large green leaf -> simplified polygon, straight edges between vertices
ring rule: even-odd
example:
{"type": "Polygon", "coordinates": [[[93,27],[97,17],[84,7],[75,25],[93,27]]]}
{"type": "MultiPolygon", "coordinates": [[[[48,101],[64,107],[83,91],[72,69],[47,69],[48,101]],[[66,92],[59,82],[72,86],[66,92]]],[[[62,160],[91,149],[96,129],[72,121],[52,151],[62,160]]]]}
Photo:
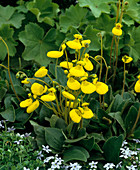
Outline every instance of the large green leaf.
{"type": "Polygon", "coordinates": [[[56,50],[57,47],[56,46],[54,41],[55,41],[56,34],[56,30],[54,28],[50,29],[44,36],[44,30],[38,25],[33,23],[29,23],[29,24],[25,26],[25,31],[20,32],[19,36],[19,40],[25,45],[25,49],[23,53],[23,58],[28,61],[33,60],[34,60],[40,64],[46,66],[52,61],[54,61],[53,59],[49,58],[46,56],[46,52],[52,50],[56,50]]]}
{"type": "Polygon", "coordinates": [[[52,128],[48,127],[49,128],[45,128],[45,139],[48,145],[54,149],[58,151],[62,150],[62,146],[64,142],[65,139],[63,134],[62,131],[62,130],[56,128],[52,128]]]}
{"type": "Polygon", "coordinates": [[[60,15],[60,23],[59,21],[61,31],[65,33],[66,33],[71,26],[75,28],[79,28],[80,24],[85,20],[85,17],[88,11],[89,10],[79,7],[79,5],[73,6],[72,4],[69,9],[66,9],[65,15],[63,14],[60,15]]]}
{"type": "Polygon", "coordinates": [[[123,136],[121,135],[118,137],[114,136],[108,139],[103,146],[104,156],[105,154],[106,161],[111,162],[117,164],[119,161],[119,157],[120,149],[122,145],[123,140],[123,136]]]}
{"type": "Polygon", "coordinates": [[[86,149],[82,148],[84,147],[77,146],[73,146],[64,151],[63,156],[64,161],[66,162],[74,160],[78,160],[86,162],[87,160],[88,157],[89,159],[89,154],[86,149]]]}
{"type": "Polygon", "coordinates": [[[0,90],[0,102],[1,102],[7,91],[7,89],[3,87],[1,87],[0,90]]]}
{"type": "Polygon", "coordinates": [[[29,10],[34,14],[36,15],[38,22],[44,22],[52,26],[55,24],[54,18],[55,19],[57,15],[57,14],[59,11],[58,4],[54,3],[52,3],[52,0],[35,0],[33,1],[28,3],[27,6],[28,10],[29,10]]]}
{"type": "Polygon", "coordinates": [[[89,151],[91,151],[92,150],[95,143],[94,137],[89,137],[91,138],[81,140],[80,143],[81,145],[89,151]]]}
{"type": "Polygon", "coordinates": [[[93,0],[95,1],[91,0],[85,0],[87,1],[83,0],[77,0],[79,1],[79,5],[82,7],[86,7],[90,8],[91,11],[93,15],[97,18],[102,14],[100,13],[105,13],[109,14],[110,12],[110,6],[108,4],[109,2],[113,2],[116,0],[93,0]]]}
{"type": "MultiPolygon", "coordinates": [[[[10,28],[10,25],[2,25],[0,28],[0,37],[2,37],[6,43],[9,49],[9,54],[10,56],[14,56],[16,52],[16,48],[14,47],[17,45],[17,41],[16,43],[13,38],[14,30],[13,28],[10,28]]],[[[0,42],[0,60],[4,60],[7,54],[7,50],[3,42],[2,43],[2,39],[0,42]]]]}
{"type": "Polygon", "coordinates": [[[0,112],[0,113],[3,118],[11,122],[14,122],[15,120],[15,111],[13,105],[12,105],[5,110],[6,111],[0,112]]]}
{"type": "Polygon", "coordinates": [[[12,7],[8,5],[8,6],[5,7],[1,6],[0,7],[0,27],[4,24],[9,24],[17,28],[19,28],[21,25],[22,20],[25,18],[23,14],[18,13],[16,10],[16,8],[12,7]]]}
{"type": "Polygon", "coordinates": [[[130,41],[128,45],[129,45],[130,49],[130,54],[128,54],[132,57],[133,57],[135,63],[139,58],[140,60],[140,54],[139,56],[140,52],[140,47],[139,49],[140,45],[140,35],[139,37],[140,33],[140,26],[138,27],[133,27],[131,31],[129,31],[130,39],[130,41]]]}

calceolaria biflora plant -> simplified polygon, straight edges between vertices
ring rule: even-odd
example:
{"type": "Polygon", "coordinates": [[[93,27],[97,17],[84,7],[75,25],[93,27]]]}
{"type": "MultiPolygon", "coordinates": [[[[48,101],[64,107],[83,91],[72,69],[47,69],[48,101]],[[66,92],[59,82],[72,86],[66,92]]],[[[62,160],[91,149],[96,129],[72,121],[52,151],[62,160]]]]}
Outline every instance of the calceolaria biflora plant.
{"type": "Polygon", "coordinates": [[[62,44],[59,51],[49,51],[46,56],[56,59],[55,73],[57,76],[57,67],[61,67],[64,68],[64,74],[67,74],[67,85],[63,86],[57,82],[52,80],[51,76],[49,75],[48,71],[44,66],[35,72],[34,78],[29,78],[27,77],[21,82],[25,84],[30,84],[31,93],[28,94],[29,98],[21,102],[20,103],[20,107],[25,108],[27,113],[31,113],[38,108],[41,103],[53,111],[58,117],[62,117],[65,121],[67,125],[72,121],[76,123],[80,123],[82,128],[82,122],[83,118],[86,119],[90,119],[96,115],[96,113],[93,113],[91,109],[88,107],[89,103],[85,101],[85,96],[93,93],[94,91],[100,95],[105,95],[108,91],[108,85],[100,80],[98,80],[97,74],[90,74],[94,67],[91,59],[95,60],[95,61],[101,65],[103,63],[99,63],[102,59],[106,62],[103,57],[104,56],[99,56],[94,58],[87,53],[85,53],[86,49],[90,44],[91,40],[83,40],[83,36],[79,34],[75,34],[74,37],[75,39],[71,41],[67,41],[66,44],[62,44]],[[70,62],[70,56],[68,56],[66,48],[70,48],[75,50],[75,59],[70,62]],[[58,58],[59,58],[65,55],[66,59],[67,60],[63,61],[58,65],[58,58]],[[47,84],[43,79],[47,76],[50,80],[52,84],[47,84]],[[31,80],[36,80],[32,84],[31,80]]]}

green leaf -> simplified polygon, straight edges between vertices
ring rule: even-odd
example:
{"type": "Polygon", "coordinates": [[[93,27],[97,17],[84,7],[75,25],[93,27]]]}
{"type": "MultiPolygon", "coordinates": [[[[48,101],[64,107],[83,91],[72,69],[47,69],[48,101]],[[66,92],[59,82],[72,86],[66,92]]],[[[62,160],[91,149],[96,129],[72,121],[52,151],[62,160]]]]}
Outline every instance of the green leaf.
{"type": "Polygon", "coordinates": [[[79,7],[78,3],[76,6],[71,5],[69,9],[66,9],[65,15],[63,14],[61,14],[59,19],[60,23],[59,21],[61,31],[65,33],[66,33],[71,26],[75,28],[79,28],[81,23],[85,20],[85,17],[88,11],[89,10],[79,7]]]}
{"type": "Polygon", "coordinates": [[[130,50],[130,54],[128,54],[132,57],[133,57],[134,62],[137,62],[140,58],[139,53],[140,55],[140,47],[139,49],[140,45],[140,35],[139,37],[140,33],[140,26],[138,27],[133,27],[131,31],[128,32],[128,33],[130,36],[130,40],[129,44],[130,50]],[[133,44],[130,43],[133,41],[133,44]]]}
{"type": "Polygon", "coordinates": [[[62,150],[62,146],[64,142],[65,139],[63,134],[61,130],[56,128],[51,128],[47,127],[49,128],[45,128],[45,139],[48,145],[54,149],[58,151],[61,151],[62,150]]]}
{"type": "Polygon", "coordinates": [[[38,22],[45,22],[45,23],[50,25],[53,26],[54,26],[55,22],[54,19],[56,18],[58,11],[59,13],[59,8],[58,4],[54,3],[52,3],[52,0],[35,0],[33,1],[28,3],[27,6],[28,10],[29,10],[34,14],[36,15],[38,22]]]}
{"type": "Polygon", "coordinates": [[[77,146],[73,146],[64,151],[63,156],[63,160],[66,162],[74,160],[78,160],[82,161],[87,162],[87,158],[89,158],[89,154],[86,149],[82,148],[84,147],[77,146]]]}
{"type": "Polygon", "coordinates": [[[85,0],[87,1],[83,0],[77,0],[79,1],[79,5],[82,7],[86,7],[90,8],[91,11],[93,15],[97,18],[102,14],[100,13],[105,13],[109,14],[110,12],[110,8],[108,4],[107,3],[116,1],[114,0],[99,0],[101,1],[97,0],[92,1],[94,0],[85,0]]]}
{"type": "Polygon", "coordinates": [[[92,150],[95,143],[94,137],[90,137],[89,139],[84,139],[80,141],[80,145],[81,145],[89,151],[91,151],[92,150]]]}
{"type": "Polygon", "coordinates": [[[33,60],[34,60],[40,64],[41,65],[47,66],[51,61],[54,61],[54,59],[49,58],[46,56],[46,52],[52,50],[56,50],[57,47],[56,46],[54,41],[55,39],[55,35],[56,31],[54,28],[50,29],[44,36],[44,30],[38,25],[33,23],[29,23],[29,24],[25,26],[25,31],[20,32],[19,36],[19,40],[25,45],[25,49],[23,53],[23,58],[28,61],[33,60]],[[53,33],[53,37],[52,35],[53,33]]]}
{"type": "Polygon", "coordinates": [[[15,90],[17,94],[18,95],[23,97],[27,97],[27,93],[25,89],[21,86],[17,85],[14,85],[15,90]]]}
{"type": "Polygon", "coordinates": [[[105,140],[102,134],[96,133],[92,133],[88,135],[90,136],[88,137],[94,137],[96,143],[101,142],[99,141],[104,141],[105,140]]]}
{"type": "Polygon", "coordinates": [[[36,135],[36,139],[38,147],[39,146],[46,145],[47,144],[45,140],[45,131],[44,127],[39,125],[35,122],[31,120],[30,121],[31,125],[34,127],[34,131],[36,135]]]}
{"type": "Polygon", "coordinates": [[[7,89],[3,87],[1,87],[0,90],[0,102],[1,102],[7,91],[7,89]]]}
{"type": "Polygon", "coordinates": [[[45,118],[47,118],[45,117],[50,118],[52,114],[52,111],[48,108],[45,106],[43,104],[39,112],[39,119],[41,123],[46,123],[45,118]]]}
{"type": "MultiPolygon", "coordinates": [[[[9,25],[2,25],[0,28],[0,37],[2,37],[4,41],[5,41],[9,49],[9,54],[10,56],[14,56],[16,52],[16,50],[15,45],[16,47],[18,43],[14,41],[13,37],[14,31],[14,29],[9,27],[11,26],[9,25]]],[[[1,39],[0,44],[0,60],[2,60],[2,62],[5,58],[7,54],[7,50],[6,47],[2,41],[1,39]]]]}
{"type": "Polygon", "coordinates": [[[12,105],[5,110],[6,111],[0,112],[0,113],[3,118],[11,122],[14,122],[15,120],[15,111],[13,105],[12,105]]]}
{"type": "Polygon", "coordinates": [[[83,37],[84,35],[86,39],[90,39],[91,41],[90,45],[89,46],[88,51],[92,50],[90,51],[96,51],[100,50],[100,44],[99,40],[97,36],[97,33],[101,32],[99,31],[101,30],[94,29],[92,25],[88,25],[86,28],[84,34],[83,32],[83,37]]]}
{"type": "Polygon", "coordinates": [[[83,136],[82,136],[78,138],[74,139],[67,139],[66,138],[65,143],[75,143],[82,140],[83,139],[87,137],[87,135],[83,136]]]}
{"type": "Polygon", "coordinates": [[[134,106],[131,106],[125,119],[125,121],[124,121],[127,133],[131,133],[130,132],[133,127],[137,117],[138,111],[134,106]]]}
{"type": "Polygon", "coordinates": [[[15,110],[16,118],[17,121],[24,123],[25,121],[25,124],[27,119],[28,121],[28,119],[30,115],[30,114],[24,112],[25,110],[21,108],[19,108],[15,110]]]}
{"type": "Polygon", "coordinates": [[[123,140],[123,136],[121,135],[118,137],[114,136],[108,139],[103,146],[104,156],[105,154],[106,161],[111,162],[117,164],[119,161],[119,157],[120,149],[122,145],[123,140]]]}
{"type": "Polygon", "coordinates": [[[18,13],[15,8],[8,5],[9,6],[4,7],[0,5],[0,27],[4,24],[9,24],[17,28],[20,28],[21,24],[23,19],[25,18],[23,14],[18,13]]]}

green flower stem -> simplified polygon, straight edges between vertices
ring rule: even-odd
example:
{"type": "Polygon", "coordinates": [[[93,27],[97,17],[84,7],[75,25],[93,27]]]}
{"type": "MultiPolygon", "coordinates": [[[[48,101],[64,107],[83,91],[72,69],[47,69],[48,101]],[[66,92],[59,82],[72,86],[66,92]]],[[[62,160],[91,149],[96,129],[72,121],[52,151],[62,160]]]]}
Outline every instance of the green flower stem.
{"type": "Polygon", "coordinates": [[[80,124],[80,128],[84,127],[83,126],[83,118],[81,118],[80,124]]]}
{"type": "Polygon", "coordinates": [[[111,44],[110,57],[110,66],[111,68],[111,64],[112,52],[113,45],[114,43],[115,35],[114,34],[112,40],[111,44]]]}
{"type": "Polygon", "coordinates": [[[25,75],[27,79],[28,77],[24,72],[20,71],[18,71],[18,73],[21,73],[25,75]]]}
{"type": "Polygon", "coordinates": [[[136,119],[136,120],[130,132],[127,136],[128,137],[132,136],[131,135],[134,131],[140,117],[140,106],[139,109],[136,119]]]}
{"type": "Polygon", "coordinates": [[[119,38],[118,36],[118,41],[114,42],[116,43],[116,59],[114,71],[113,78],[113,84],[115,79],[117,67],[118,59],[118,48],[119,42],[119,38]]]}
{"type": "Polygon", "coordinates": [[[8,67],[7,67],[2,64],[0,64],[0,66],[6,68],[4,69],[8,69],[8,67]]]}
{"type": "Polygon", "coordinates": [[[53,108],[53,112],[58,116],[58,113],[54,106],[53,102],[51,102],[52,108],[53,108]]]}
{"type": "Polygon", "coordinates": [[[57,108],[59,113],[61,114],[62,112],[59,105],[57,95],[55,93],[56,98],[56,102],[57,108]]]}
{"type": "Polygon", "coordinates": [[[68,57],[66,49],[65,48],[65,53],[67,64],[68,70],[69,70],[68,57]]]}
{"type": "Polygon", "coordinates": [[[82,58],[85,52],[86,48],[87,47],[85,47],[82,53],[80,60],[84,59],[82,58]]]}
{"type": "Polygon", "coordinates": [[[102,108],[102,106],[101,95],[99,95],[99,96],[100,108],[102,108]]]}
{"type": "Polygon", "coordinates": [[[125,1],[122,0],[121,12],[120,17],[119,23],[122,23],[123,13],[124,7],[124,3],[123,2],[125,1]]]}
{"type": "Polygon", "coordinates": [[[34,78],[28,78],[30,79],[39,81],[45,84],[49,87],[50,87],[46,82],[40,79],[34,78]]]}
{"type": "Polygon", "coordinates": [[[100,64],[96,59],[91,56],[88,56],[91,58],[100,65],[100,64]]]}
{"type": "Polygon", "coordinates": [[[57,70],[58,58],[56,59],[55,72],[55,77],[57,81],[57,70]]]}
{"type": "Polygon", "coordinates": [[[124,78],[123,83],[122,94],[122,98],[123,96],[125,84],[125,61],[124,64],[124,78]]]}
{"type": "Polygon", "coordinates": [[[115,23],[117,23],[119,15],[120,7],[121,3],[120,0],[117,1],[119,1],[117,5],[117,10],[116,19],[115,23]]]}
{"type": "Polygon", "coordinates": [[[99,82],[101,80],[102,68],[102,64],[103,52],[103,48],[102,35],[100,33],[101,45],[101,58],[100,67],[99,78],[99,82]]]}
{"type": "MultiPolygon", "coordinates": [[[[48,73],[47,75],[51,81],[54,87],[54,83],[52,79],[48,73]]],[[[50,86],[49,85],[49,87],[50,87],[50,86]]]]}
{"type": "Polygon", "coordinates": [[[19,56],[19,71],[21,68],[21,58],[19,56]]]}
{"type": "Polygon", "coordinates": [[[58,82],[59,89],[60,89],[59,93],[59,97],[60,107],[62,111],[63,114],[63,107],[62,102],[63,104],[62,99],[61,91],[62,93],[61,86],[58,82]]]}
{"type": "Polygon", "coordinates": [[[11,85],[16,97],[20,103],[20,100],[17,94],[13,85],[12,78],[11,80],[10,67],[10,62],[9,49],[6,43],[3,39],[4,38],[0,37],[0,41],[1,39],[2,41],[6,47],[8,56],[8,72],[9,78],[11,85]]]}
{"type": "Polygon", "coordinates": [[[66,124],[68,124],[67,119],[67,98],[65,98],[65,107],[64,116],[66,124]]]}
{"type": "Polygon", "coordinates": [[[80,50],[78,50],[78,61],[80,61],[80,50]]]}

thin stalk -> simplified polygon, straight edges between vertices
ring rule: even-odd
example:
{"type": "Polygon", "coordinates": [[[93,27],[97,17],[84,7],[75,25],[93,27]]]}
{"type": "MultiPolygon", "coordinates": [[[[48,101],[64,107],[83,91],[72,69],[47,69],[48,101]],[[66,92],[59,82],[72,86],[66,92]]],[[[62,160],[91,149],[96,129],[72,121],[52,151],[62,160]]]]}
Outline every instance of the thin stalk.
{"type": "Polygon", "coordinates": [[[134,131],[138,121],[140,117],[140,107],[139,109],[136,120],[130,132],[127,137],[130,137],[133,132],[134,131]]]}
{"type": "Polygon", "coordinates": [[[78,62],[80,59],[80,50],[78,50],[78,62]]]}
{"type": "MultiPolygon", "coordinates": [[[[101,59],[102,57],[103,59],[103,48],[102,35],[100,33],[101,43],[101,59]]],[[[101,80],[102,68],[102,58],[100,64],[100,66],[99,79],[99,82],[101,80]]]]}
{"type": "Polygon", "coordinates": [[[52,107],[55,114],[58,116],[58,113],[53,104],[53,102],[51,102],[52,107]]]}
{"type": "Polygon", "coordinates": [[[111,66],[111,62],[112,54],[112,50],[114,42],[115,35],[114,34],[112,40],[111,44],[110,57],[110,68],[111,66]]]}
{"type": "Polygon", "coordinates": [[[49,87],[51,86],[49,85],[44,81],[40,79],[34,78],[28,78],[30,79],[39,81],[45,84],[49,87]]]}
{"type": "Polygon", "coordinates": [[[58,101],[57,95],[55,93],[56,99],[56,106],[57,104],[58,113],[61,115],[62,112],[61,111],[58,101]]]}
{"type": "Polygon", "coordinates": [[[6,47],[8,56],[8,72],[9,78],[11,85],[16,97],[20,103],[20,100],[15,90],[12,80],[10,73],[10,62],[9,49],[6,43],[3,39],[4,38],[0,37],[0,41],[1,39],[2,41],[6,47]]]}
{"type": "Polygon", "coordinates": [[[83,51],[81,57],[81,61],[82,59],[82,58],[85,52],[86,48],[86,46],[83,51]]]}
{"type": "Polygon", "coordinates": [[[67,98],[65,98],[65,107],[64,116],[66,124],[68,124],[67,119],[67,98]]]}
{"type": "Polygon", "coordinates": [[[102,106],[101,95],[99,95],[99,96],[100,108],[102,108],[102,106]]]}
{"type": "Polygon", "coordinates": [[[83,118],[81,118],[80,124],[80,128],[84,127],[83,126],[83,118]]]}
{"type": "Polygon", "coordinates": [[[119,1],[117,5],[117,10],[116,19],[115,23],[117,23],[119,15],[120,7],[121,3],[120,0],[119,1]]]}
{"type": "Polygon", "coordinates": [[[125,84],[125,61],[124,64],[124,78],[123,83],[122,94],[122,98],[123,96],[125,84]]]}
{"type": "Polygon", "coordinates": [[[57,70],[58,58],[56,59],[55,72],[55,77],[57,81],[57,70]]]}
{"type": "Polygon", "coordinates": [[[88,56],[91,58],[100,65],[100,63],[95,59],[91,56],[88,56]]]}
{"type": "Polygon", "coordinates": [[[122,0],[121,13],[119,23],[122,23],[123,14],[124,6],[123,0],[122,0]]]}
{"type": "Polygon", "coordinates": [[[6,68],[4,69],[8,69],[8,67],[7,67],[2,64],[0,64],[0,66],[6,68]]]}
{"type": "Polygon", "coordinates": [[[69,70],[68,57],[66,49],[65,48],[65,53],[67,64],[68,70],[69,70]]]}

